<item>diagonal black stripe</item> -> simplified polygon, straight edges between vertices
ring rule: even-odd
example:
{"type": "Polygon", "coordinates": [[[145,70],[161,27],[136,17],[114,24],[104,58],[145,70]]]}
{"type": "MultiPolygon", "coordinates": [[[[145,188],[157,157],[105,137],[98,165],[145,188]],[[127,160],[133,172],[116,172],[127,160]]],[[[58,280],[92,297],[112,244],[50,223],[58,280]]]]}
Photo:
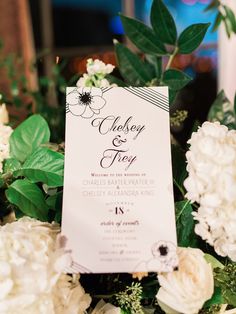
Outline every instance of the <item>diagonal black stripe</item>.
{"type": "Polygon", "coordinates": [[[114,87],[107,87],[103,89],[102,88],[103,93],[107,92],[108,91],[114,87]]]}
{"type": "Polygon", "coordinates": [[[143,92],[139,89],[142,89],[140,88],[136,90],[138,91],[137,92],[141,93],[153,99],[153,101],[157,101],[167,108],[169,109],[169,105],[168,102],[164,102],[163,100],[159,98],[159,96],[154,95],[151,93],[149,93],[146,89],[145,92],[143,92]]]}
{"type": "Polygon", "coordinates": [[[124,89],[138,97],[139,97],[147,101],[160,108],[161,109],[165,110],[165,111],[169,112],[169,110],[165,107],[159,104],[156,103],[158,102],[155,102],[149,99],[148,100],[146,96],[145,98],[142,94],[140,95],[133,91],[132,89],[124,87],[124,89]]]}
{"type": "Polygon", "coordinates": [[[168,104],[169,106],[168,97],[165,96],[151,88],[143,87],[145,88],[141,88],[143,89],[147,92],[151,93],[154,97],[158,97],[160,99],[164,102],[168,104]]]}
{"type": "Polygon", "coordinates": [[[144,89],[147,89],[152,91],[152,92],[156,94],[160,97],[161,97],[166,101],[168,102],[168,97],[158,92],[154,89],[151,88],[149,89],[147,87],[144,89]]]}
{"type": "Polygon", "coordinates": [[[167,109],[165,110],[169,111],[169,106],[167,106],[161,102],[159,101],[157,97],[153,98],[153,97],[148,95],[144,93],[143,93],[137,89],[137,90],[132,89],[133,93],[134,93],[138,96],[148,101],[153,103],[154,105],[158,106],[163,109],[167,109]]]}

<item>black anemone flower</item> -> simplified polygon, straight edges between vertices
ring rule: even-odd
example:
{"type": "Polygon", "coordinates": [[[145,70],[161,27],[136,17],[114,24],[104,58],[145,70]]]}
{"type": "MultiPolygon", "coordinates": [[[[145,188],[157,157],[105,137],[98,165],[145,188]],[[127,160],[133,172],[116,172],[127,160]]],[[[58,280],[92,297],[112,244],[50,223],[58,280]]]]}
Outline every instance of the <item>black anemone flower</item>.
{"type": "Polygon", "coordinates": [[[84,87],[82,88],[74,88],[67,94],[67,98],[66,100],[68,108],[71,113],[76,116],[80,116],[84,118],[90,118],[95,114],[99,114],[101,109],[105,106],[106,102],[102,95],[103,94],[101,89],[100,88],[92,87],[84,87]]]}

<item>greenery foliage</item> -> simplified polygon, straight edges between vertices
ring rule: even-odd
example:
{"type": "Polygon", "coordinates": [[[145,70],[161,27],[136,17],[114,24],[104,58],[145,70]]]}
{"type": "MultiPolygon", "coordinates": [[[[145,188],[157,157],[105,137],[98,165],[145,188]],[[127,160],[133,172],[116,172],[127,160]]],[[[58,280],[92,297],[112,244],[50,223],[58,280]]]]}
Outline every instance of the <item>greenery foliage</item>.
{"type": "MultiPolygon", "coordinates": [[[[62,140],[61,136],[51,138],[50,128],[57,134],[57,128],[64,120],[64,109],[53,108],[45,103],[45,95],[52,83],[58,87],[58,98],[62,97],[65,91],[65,86],[73,84],[76,78],[67,83],[61,75],[62,66],[55,66],[54,73],[54,81],[45,77],[39,80],[41,88],[33,92],[28,89],[24,77],[17,81],[12,66],[12,56],[0,62],[1,67],[6,66],[12,81],[11,89],[13,97],[11,101],[3,95],[2,100],[8,103],[13,102],[18,106],[22,105],[18,90],[23,90],[25,94],[30,94],[37,104],[36,110],[42,115],[32,115],[15,129],[10,138],[10,158],[4,161],[3,172],[0,176],[1,197],[0,218],[13,210],[18,218],[24,214],[44,221],[55,221],[60,222],[61,217],[64,157],[63,152],[63,146],[53,144],[49,141],[62,140]]],[[[120,72],[124,81],[118,79],[111,75],[107,77],[111,83],[115,83],[121,86],[159,86],[168,85],[170,94],[170,100],[172,104],[178,92],[192,80],[186,73],[172,68],[172,61],[178,53],[189,54],[199,47],[209,27],[208,23],[193,24],[186,28],[181,34],[177,33],[175,22],[162,0],[154,0],[151,10],[151,28],[139,21],[121,15],[121,20],[127,36],[138,49],[139,53],[135,53],[121,43],[115,41],[115,51],[120,72]]],[[[85,275],[81,280],[84,286],[89,285],[93,288],[95,298],[101,294],[111,300],[115,298],[116,302],[122,309],[123,313],[161,313],[156,303],[155,296],[158,286],[156,275],[150,274],[139,283],[128,275],[116,275],[112,274],[106,277],[99,275],[99,285],[95,287],[85,275]],[[118,289],[119,293],[114,293],[114,287],[118,289]]],[[[175,205],[178,242],[179,246],[196,247],[199,240],[194,232],[194,222],[192,213],[197,205],[191,204],[184,197],[185,193],[183,182],[187,175],[185,158],[183,149],[176,145],[172,145],[173,179],[176,190],[176,201],[175,205]]],[[[235,265],[229,264],[223,265],[220,271],[219,264],[211,257],[211,263],[215,265],[216,290],[211,300],[206,304],[202,313],[215,313],[218,305],[225,302],[236,307],[235,277],[236,273],[235,265]]],[[[219,121],[232,129],[236,129],[236,102],[231,104],[222,90],[211,108],[208,117],[210,121],[219,121]]],[[[219,9],[215,29],[222,20],[225,24],[228,35],[236,31],[235,18],[230,9],[218,0],[213,0],[206,10],[219,9]]]]}

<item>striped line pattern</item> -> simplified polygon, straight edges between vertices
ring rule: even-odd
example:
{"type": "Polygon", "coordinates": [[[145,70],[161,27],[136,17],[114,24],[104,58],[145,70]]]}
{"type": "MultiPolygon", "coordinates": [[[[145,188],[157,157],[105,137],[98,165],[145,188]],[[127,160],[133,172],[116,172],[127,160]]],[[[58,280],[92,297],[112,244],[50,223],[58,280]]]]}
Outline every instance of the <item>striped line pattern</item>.
{"type": "Polygon", "coordinates": [[[161,109],[165,110],[165,111],[169,112],[169,108],[168,97],[151,88],[143,87],[124,87],[124,89],[133,94],[153,104],[161,109]]]}
{"type": "Polygon", "coordinates": [[[108,91],[113,88],[112,86],[108,86],[108,87],[101,88],[102,92],[104,93],[108,91]]]}
{"type": "Polygon", "coordinates": [[[66,268],[65,270],[64,268],[64,272],[73,274],[78,273],[93,273],[90,270],[83,266],[75,262],[74,263],[73,261],[71,266],[66,268]]]}

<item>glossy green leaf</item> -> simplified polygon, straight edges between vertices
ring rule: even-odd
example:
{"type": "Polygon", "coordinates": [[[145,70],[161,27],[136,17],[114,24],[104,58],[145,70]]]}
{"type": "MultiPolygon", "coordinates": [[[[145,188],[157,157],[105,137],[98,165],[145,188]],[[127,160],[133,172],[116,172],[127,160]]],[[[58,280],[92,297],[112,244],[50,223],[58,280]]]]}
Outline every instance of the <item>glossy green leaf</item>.
{"type": "Polygon", "coordinates": [[[115,50],[119,67],[119,69],[123,77],[128,84],[132,86],[145,86],[147,82],[152,80],[152,76],[148,70],[147,69],[143,61],[135,54],[122,44],[115,42],[115,50]]]}
{"type": "Polygon", "coordinates": [[[109,74],[107,76],[106,74],[106,79],[108,80],[110,84],[116,84],[118,86],[124,87],[128,85],[123,81],[120,79],[119,79],[113,75],[109,74]]]}
{"type": "Polygon", "coordinates": [[[172,69],[170,69],[164,72],[162,82],[170,88],[170,89],[175,90],[179,90],[181,89],[189,83],[192,79],[192,78],[183,72],[178,70],[172,69]]]}
{"type": "Polygon", "coordinates": [[[12,173],[16,170],[20,169],[21,165],[21,163],[17,160],[13,158],[8,158],[10,159],[6,159],[4,163],[4,171],[5,173],[9,172],[12,173]]]}
{"type": "Polygon", "coordinates": [[[162,57],[155,56],[150,54],[146,54],[145,57],[148,63],[152,65],[154,67],[155,73],[155,78],[159,80],[161,78],[163,70],[162,67],[162,57]]]}
{"type": "Polygon", "coordinates": [[[209,4],[204,10],[206,12],[210,10],[214,10],[214,9],[218,8],[219,4],[220,6],[220,1],[218,0],[212,0],[209,4]]]}
{"type": "Polygon", "coordinates": [[[151,10],[151,23],[154,30],[158,38],[164,43],[175,45],[177,37],[177,32],[175,22],[173,18],[165,5],[162,0],[153,0],[153,2],[151,10]]]}
{"type": "Polygon", "coordinates": [[[177,45],[178,45],[179,53],[184,54],[188,54],[194,51],[201,43],[210,25],[210,23],[198,23],[200,24],[195,24],[191,25],[188,27],[180,34],[177,45]]]}
{"type": "Polygon", "coordinates": [[[224,302],[224,301],[221,290],[219,287],[215,287],[214,290],[214,292],[210,300],[206,301],[206,302],[203,307],[203,308],[207,308],[213,305],[219,304],[223,304],[224,302]]]}
{"type": "Polygon", "coordinates": [[[183,149],[180,146],[176,145],[171,145],[172,165],[174,182],[177,186],[178,187],[182,188],[183,187],[183,183],[186,177],[187,177],[186,162],[185,153],[183,149]]]}
{"type": "Polygon", "coordinates": [[[174,103],[178,93],[178,91],[170,89],[169,90],[169,102],[171,106],[173,103],[174,103]]]}
{"type": "Polygon", "coordinates": [[[234,12],[231,9],[231,8],[225,5],[224,6],[224,7],[226,15],[226,19],[228,19],[229,23],[230,21],[232,31],[235,33],[236,31],[236,20],[234,12]]]}
{"type": "Polygon", "coordinates": [[[50,137],[50,131],[48,125],[46,121],[42,116],[38,115],[33,115],[23,122],[15,129],[10,138],[10,156],[20,161],[20,162],[24,162],[27,157],[38,147],[42,144],[48,142],[50,137]]]}
{"type": "Polygon", "coordinates": [[[176,213],[176,224],[177,232],[178,246],[183,247],[196,247],[197,241],[196,236],[194,232],[194,228],[195,224],[192,214],[192,207],[189,201],[187,200],[182,200],[184,201],[177,202],[175,203],[176,213]]]}
{"type": "Polygon", "coordinates": [[[129,38],[142,52],[147,53],[160,55],[164,55],[168,53],[167,52],[164,45],[162,41],[161,42],[155,34],[154,34],[153,30],[141,22],[137,20],[129,18],[125,16],[121,15],[121,19],[125,32],[125,33],[129,38]]]}
{"type": "Polygon", "coordinates": [[[48,207],[44,199],[43,193],[39,187],[35,184],[26,179],[22,180],[17,180],[11,184],[6,192],[6,196],[9,202],[15,205],[26,215],[43,221],[47,221],[48,207]]]}
{"type": "Polygon", "coordinates": [[[218,12],[216,16],[215,20],[212,27],[212,31],[216,31],[218,28],[223,19],[223,17],[221,13],[222,12],[218,12]]]}
{"type": "Polygon", "coordinates": [[[42,182],[46,184],[50,187],[57,187],[63,185],[63,178],[64,160],[64,156],[61,154],[44,147],[40,147],[31,155],[27,159],[23,165],[20,170],[16,170],[13,174],[16,176],[24,176],[28,178],[32,182],[42,182]]]}
{"type": "Polygon", "coordinates": [[[207,262],[210,263],[213,269],[215,268],[219,268],[223,269],[224,267],[224,265],[213,256],[209,254],[204,254],[204,257],[207,262]]]}

